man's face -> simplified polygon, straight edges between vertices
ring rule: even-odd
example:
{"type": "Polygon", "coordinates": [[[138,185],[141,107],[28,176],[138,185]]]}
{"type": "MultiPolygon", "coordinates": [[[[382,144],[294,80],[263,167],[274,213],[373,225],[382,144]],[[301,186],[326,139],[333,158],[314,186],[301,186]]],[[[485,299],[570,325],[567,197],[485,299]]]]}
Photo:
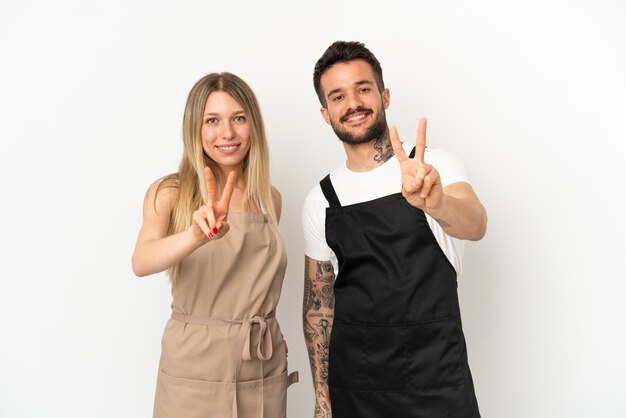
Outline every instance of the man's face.
{"type": "Polygon", "coordinates": [[[379,92],[371,66],[363,60],[356,60],[347,62],[335,64],[323,73],[320,80],[322,90],[327,103],[326,108],[321,108],[321,112],[326,122],[330,124],[341,141],[354,145],[368,142],[383,136],[386,131],[386,123],[385,110],[389,104],[389,93],[388,89],[379,92]]]}

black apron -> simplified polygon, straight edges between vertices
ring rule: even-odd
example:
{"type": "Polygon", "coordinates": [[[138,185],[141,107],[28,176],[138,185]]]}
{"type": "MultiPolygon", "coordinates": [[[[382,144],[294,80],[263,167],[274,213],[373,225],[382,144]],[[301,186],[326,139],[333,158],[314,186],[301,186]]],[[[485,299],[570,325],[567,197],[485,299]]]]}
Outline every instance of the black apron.
{"type": "Polygon", "coordinates": [[[422,211],[410,205],[400,193],[353,205],[341,206],[328,175],[319,183],[330,206],[326,211],[325,231],[327,243],[337,256],[339,269],[334,287],[335,307],[329,354],[329,386],[333,418],[475,418],[480,416],[468,363],[458,304],[456,272],[437,242],[422,211]]]}

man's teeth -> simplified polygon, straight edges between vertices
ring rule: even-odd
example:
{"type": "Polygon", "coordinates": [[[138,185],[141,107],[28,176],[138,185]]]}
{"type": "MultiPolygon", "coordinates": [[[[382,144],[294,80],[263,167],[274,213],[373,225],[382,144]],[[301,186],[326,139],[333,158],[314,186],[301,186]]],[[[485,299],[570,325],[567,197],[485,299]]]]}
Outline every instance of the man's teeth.
{"type": "Polygon", "coordinates": [[[359,114],[351,117],[346,120],[351,121],[353,121],[361,119],[365,117],[367,115],[363,114],[359,114]]]}

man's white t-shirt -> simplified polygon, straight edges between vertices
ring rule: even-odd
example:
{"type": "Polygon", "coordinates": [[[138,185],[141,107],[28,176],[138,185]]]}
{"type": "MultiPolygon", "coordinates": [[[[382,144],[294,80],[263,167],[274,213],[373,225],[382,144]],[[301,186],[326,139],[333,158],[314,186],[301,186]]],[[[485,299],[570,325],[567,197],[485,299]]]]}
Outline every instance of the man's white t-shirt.
{"type": "MultiPolygon", "coordinates": [[[[372,170],[365,172],[354,172],[348,168],[345,161],[336,169],[330,173],[330,178],[340,202],[342,206],[360,203],[401,192],[401,174],[399,162],[394,155],[390,160],[372,170]]],[[[329,205],[318,183],[308,194],[303,207],[302,218],[305,255],[313,259],[322,261],[331,260],[337,275],[338,269],[336,256],[327,243],[325,233],[325,219],[326,209],[329,205]]],[[[458,182],[470,183],[469,175],[460,160],[445,150],[425,148],[424,161],[434,167],[439,173],[443,187],[458,182]]],[[[426,213],[426,218],[435,238],[446,256],[459,275],[463,269],[461,261],[464,249],[464,241],[452,237],[446,234],[438,223],[426,213]]],[[[407,155],[411,152],[413,145],[405,143],[403,146],[407,155]]]]}

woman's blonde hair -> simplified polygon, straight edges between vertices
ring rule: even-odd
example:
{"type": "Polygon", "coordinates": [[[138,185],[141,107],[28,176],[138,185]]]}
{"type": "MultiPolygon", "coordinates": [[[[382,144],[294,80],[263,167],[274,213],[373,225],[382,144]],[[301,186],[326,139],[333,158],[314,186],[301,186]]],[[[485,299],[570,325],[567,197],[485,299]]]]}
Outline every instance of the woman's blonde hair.
{"type": "MultiPolygon", "coordinates": [[[[193,212],[207,202],[207,192],[205,182],[204,167],[209,166],[217,182],[217,190],[222,190],[226,179],[218,164],[205,153],[202,146],[201,131],[204,110],[208,97],[212,92],[221,91],[228,93],[243,107],[250,129],[250,148],[243,160],[242,172],[245,190],[243,200],[244,210],[261,209],[269,216],[271,222],[277,223],[270,180],[268,146],[259,105],[255,95],[247,83],[235,75],[227,72],[209,74],[198,81],[191,90],[187,99],[183,120],[183,136],[184,152],[178,172],[166,177],[159,185],[176,186],[179,190],[170,221],[168,235],[184,231],[191,226],[193,212]]],[[[180,264],[176,264],[167,271],[174,286],[178,280],[180,264]]]]}

